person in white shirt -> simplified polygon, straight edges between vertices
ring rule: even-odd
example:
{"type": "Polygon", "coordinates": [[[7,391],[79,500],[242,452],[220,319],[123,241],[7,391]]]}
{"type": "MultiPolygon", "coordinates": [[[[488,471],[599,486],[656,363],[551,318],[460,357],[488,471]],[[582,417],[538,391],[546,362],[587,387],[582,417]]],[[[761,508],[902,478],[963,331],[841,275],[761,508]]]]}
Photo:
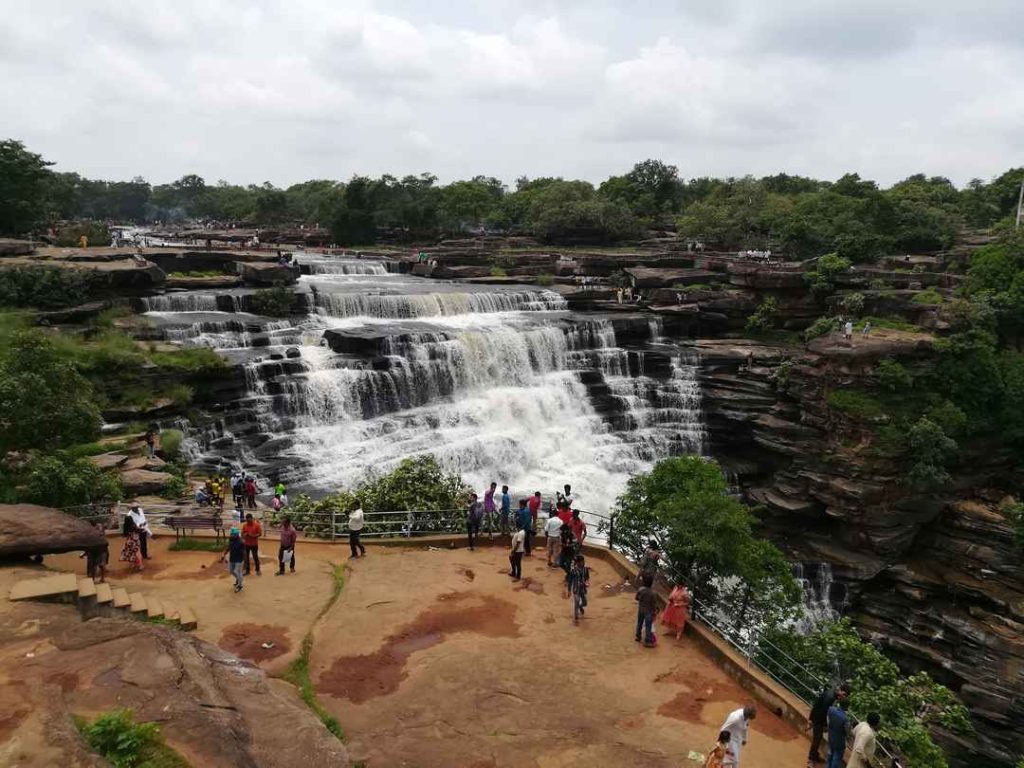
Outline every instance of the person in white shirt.
{"type": "Polygon", "coordinates": [[[524,528],[519,528],[512,537],[509,560],[511,565],[510,576],[516,581],[521,580],[522,570],[522,560],[525,552],[526,532],[524,528]]]}
{"type": "Polygon", "coordinates": [[[131,517],[137,529],[139,538],[140,549],[143,559],[151,559],[148,553],[148,539],[152,537],[152,532],[149,527],[144,513],[140,505],[134,504],[129,509],[128,517],[131,517]]]}
{"type": "Polygon", "coordinates": [[[563,523],[561,519],[556,514],[552,513],[548,519],[544,527],[544,532],[546,536],[547,550],[547,564],[549,568],[558,566],[560,554],[560,536],[563,523]]]}
{"type": "Polygon", "coordinates": [[[570,508],[575,500],[575,499],[571,492],[571,486],[567,483],[564,487],[564,493],[560,492],[556,492],[556,500],[564,500],[570,508]]]}
{"type": "Polygon", "coordinates": [[[853,742],[850,759],[846,768],[869,768],[876,749],[876,733],[880,723],[880,716],[876,713],[870,713],[865,721],[858,723],[853,730],[853,742]]]}
{"type": "Polygon", "coordinates": [[[360,506],[359,508],[349,514],[348,518],[349,540],[351,552],[350,560],[366,555],[366,549],[361,543],[360,538],[361,532],[364,526],[364,513],[360,506]]]}
{"type": "Polygon", "coordinates": [[[746,744],[750,721],[756,717],[756,708],[751,704],[730,713],[719,731],[728,731],[731,738],[730,746],[734,756],[735,766],[739,768],[742,747],[746,744]]]}

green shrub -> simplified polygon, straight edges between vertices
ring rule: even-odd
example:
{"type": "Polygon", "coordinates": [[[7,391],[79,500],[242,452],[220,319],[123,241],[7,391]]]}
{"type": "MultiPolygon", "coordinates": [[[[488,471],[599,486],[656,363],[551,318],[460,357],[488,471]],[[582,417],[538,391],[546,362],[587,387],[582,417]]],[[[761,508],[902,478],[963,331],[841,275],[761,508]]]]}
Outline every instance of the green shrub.
{"type": "Polygon", "coordinates": [[[804,330],[803,337],[805,341],[809,341],[839,329],[840,321],[839,317],[820,317],[810,326],[804,330]]]}
{"type": "Polygon", "coordinates": [[[77,222],[63,226],[58,230],[55,245],[62,247],[79,247],[81,235],[86,235],[88,241],[87,245],[91,247],[102,246],[110,246],[111,238],[108,227],[101,222],[88,221],[86,222],[77,222]]]}
{"type": "Polygon", "coordinates": [[[892,287],[889,282],[881,278],[874,278],[869,281],[869,288],[874,291],[887,291],[892,287]]]}
{"type": "Polygon", "coordinates": [[[913,384],[913,377],[902,364],[893,360],[887,359],[881,361],[877,366],[875,372],[881,387],[892,392],[902,392],[910,388],[913,384]]]}
{"type": "Polygon", "coordinates": [[[914,295],[912,300],[914,304],[925,305],[941,305],[944,301],[944,297],[936,288],[928,288],[914,295]]]}
{"type": "Polygon", "coordinates": [[[111,763],[113,768],[188,768],[188,763],[164,743],[157,723],[135,723],[131,710],[121,709],[102,715],[91,724],[79,723],[79,729],[89,746],[111,763]]]}
{"type": "Polygon", "coordinates": [[[877,419],[884,416],[884,410],[881,404],[870,395],[860,390],[852,389],[843,389],[829,391],[826,396],[826,402],[830,407],[855,419],[877,419]]]}
{"type": "Polygon", "coordinates": [[[508,274],[505,268],[495,265],[490,268],[490,276],[495,277],[506,277],[508,274]]]}
{"type": "Polygon", "coordinates": [[[69,507],[94,503],[117,501],[123,497],[123,488],[119,477],[115,472],[101,469],[88,458],[72,458],[59,454],[38,456],[30,465],[22,495],[24,501],[51,507],[69,507]]]}
{"type": "Polygon", "coordinates": [[[97,276],[93,271],[85,269],[63,268],[48,266],[21,266],[12,268],[0,268],[0,307],[33,307],[41,309],[55,309],[81,304],[89,300],[97,283],[97,276]]]}
{"type": "Polygon", "coordinates": [[[820,257],[815,264],[814,269],[807,271],[804,276],[810,290],[814,295],[823,296],[833,292],[835,288],[835,281],[837,276],[847,271],[851,265],[850,261],[835,253],[829,253],[820,257]]]}
{"type": "Polygon", "coordinates": [[[535,281],[537,285],[544,286],[550,286],[555,283],[555,279],[554,275],[547,273],[541,273],[536,276],[535,281]]]}
{"type": "Polygon", "coordinates": [[[745,329],[748,333],[757,333],[771,330],[774,326],[775,322],[775,317],[778,311],[777,300],[773,297],[767,297],[762,302],[756,311],[747,318],[745,329]]]}
{"type": "Polygon", "coordinates": [[[285,317],[293,313],[293,307],[295,296],[290,289],[280,286],[272,288],[257,290],[249,299],[249,309],[256,314],[273,317],[285,317]]]}
{"type": "Polygon", "coordinates": [[[944,400],[928,410],[927,415],[929,420],[939,425],[944,433],[955,438],[964,434],[968,425],[967,415],[959,408],[948,400],[944,400]]]}
{"type": "Polygon", "coordinates": [[[863,328],[864,322],[870,322],[873,328],[878,329],[885,329],[916,333],[922,332],[922,328],[897,317],[868,317],[856,325],[858,329],[863,328]]]}
{"type": "Polygon", "coordinates": [[[844,295],[839,303],[844,313],[856,316],[860,315],[863,311],[865,299],[863,293],[855,292],[844,295]]]}
{"type": "Polygon", "coordinates": [[[937,490],[951,482],[951,477],[946,468],[958,452],[958,444],[946,435],[938,425],[923,416],[910,429],[908,435],[909,452],[912,463],[907,479],[914,488],[924,491],[937,490]]]}
{"type": "Polygon", "coordinates": [[[181,499],[187,496],[190,490],[188,482],[180,476],[174,475],[164,486],[160,495],[165,499],[176,500],[181,499]]]}
{"type": "Polygon", "coordinates": [[[179,457],[181,444],[184,438],[183,432],[176,429],[167,429],[160,432],[160,441],[161,451],[165,460],[170,461],[175,461],[179,457]]]}
{"type": "Polygon", "coordinates": [[[194,551],[223,552],[225,548],[225,544],[221,541],[213,539],[202,539],[187,537],[175,541],[168,546],[169,551],[194,551]]]}

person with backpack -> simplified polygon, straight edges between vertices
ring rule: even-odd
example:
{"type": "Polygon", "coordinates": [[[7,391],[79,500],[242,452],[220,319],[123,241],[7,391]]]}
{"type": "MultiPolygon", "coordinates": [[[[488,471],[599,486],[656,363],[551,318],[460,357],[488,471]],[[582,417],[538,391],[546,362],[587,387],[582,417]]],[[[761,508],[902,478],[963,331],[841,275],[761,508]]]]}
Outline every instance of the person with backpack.
{"type": "Polygon", "coordinates": [[[566,596],[572,598],[573,604],[573,623],[578,624],[579,619],[584,615],[587,604],[587,594],[590,576],[590,570],[585,563],[585,558],[581,553],[574,557],[574,562],[566,576],[566,596]]]}
{"type": "Polygon", "coordinates": [[[468,548],[473,552],[476,539],[479,535],[480,529],[484,514],[483,508],[476,493],[471,493],[467,507],[466,518],[466,522],[468,542],[468,548]]]}

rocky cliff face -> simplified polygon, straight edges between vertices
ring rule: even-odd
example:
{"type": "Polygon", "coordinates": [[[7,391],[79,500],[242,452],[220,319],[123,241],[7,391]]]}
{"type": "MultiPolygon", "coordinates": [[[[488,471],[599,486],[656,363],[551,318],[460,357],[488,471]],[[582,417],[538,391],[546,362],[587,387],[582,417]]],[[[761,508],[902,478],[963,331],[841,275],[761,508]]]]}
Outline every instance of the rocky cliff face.
{"type": "Polygon", "coordinates": [[[701,354],[704,407],[712,453],[733,473],[748,500],[764,507],[765,532],[796,561],[831,563],[836,578],[848,586],[850,616],[868,636],[882,644],[905,670],[925,670],[958,692],[972,712],[978,737],[965,742],[942,734],[957,766],[1011,765],[1024,750],[1024,574],[1010,525],[998,509],[1007,478],[1001,477],[999,456],[971,457],[953,489],[939,499],[912,493],[903,481],[904,467],[874,450],[870,433],[827,407],[827,391],[865,384],[879,359],[897,358],[926,365],[932,342],[923,334],[885,333],[850,347],[830,336],[814,341],[807,349],[736,341],[702,341],[697,344],[701,354]]]}

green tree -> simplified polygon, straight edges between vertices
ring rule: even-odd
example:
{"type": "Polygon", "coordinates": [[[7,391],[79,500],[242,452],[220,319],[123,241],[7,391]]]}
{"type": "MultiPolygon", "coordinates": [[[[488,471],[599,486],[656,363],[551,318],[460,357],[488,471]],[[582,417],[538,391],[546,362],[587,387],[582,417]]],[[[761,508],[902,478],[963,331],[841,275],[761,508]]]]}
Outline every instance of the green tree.
{"type": "Polygon", "coordinates": [[[9,346],[0,356],[0,455],[12,450],[31,448],[55,448],[91,441],[98,435],[102,417],[94,397],[92,385],[75,368],[46,335],[34,330],[22,330],[14,335],[9,346]]]}
{"type": "Polygon", "coordinates": [[[833,292],[835,288],[836,277],[850,269],[850,261],[835,253],[823,255],[818,259],[813,268],[805,273],[805,279],[812,293],[818,296],[823,296],[833,292]]]}
{"type": "Polygon", "coordinates": [[[778,312],[777,300],[773,297],[767,297],[762,302],[756,311],[747,318],[745,329],[748,333],[757,333],[771,330],[775,324],[775,318],[778,312]]]}
{"type": "Polygon", "coordinates": [[[909,456],[912,463],[908,477],[911,484],[920,490],[937,490],[941,486],[948,484],[951,479],[946,467],[958,452],[958,444],[946,435],[940,426],[925,417],[921,417],[910,429],[908,435],[909,456]]]}
{"type": "Polygon", "coordinates": [[[30,466],[22,497],[24,501],[51,507],[69,507],[94,503],[118,501],[123,497],[123,489],[118,474],[100,469],[88,458],[75,459],[58,455],[46,455],[35,459],[30,466]]]}
{"type": "Polygon", "coordinates": [[[27,150],[22,142],[8,139],[0,142],[0,235],[20,236],[28,233],[43,223],[46,217],[51,173],[48,168],[50,164],[39,155],[27,150]]]}

